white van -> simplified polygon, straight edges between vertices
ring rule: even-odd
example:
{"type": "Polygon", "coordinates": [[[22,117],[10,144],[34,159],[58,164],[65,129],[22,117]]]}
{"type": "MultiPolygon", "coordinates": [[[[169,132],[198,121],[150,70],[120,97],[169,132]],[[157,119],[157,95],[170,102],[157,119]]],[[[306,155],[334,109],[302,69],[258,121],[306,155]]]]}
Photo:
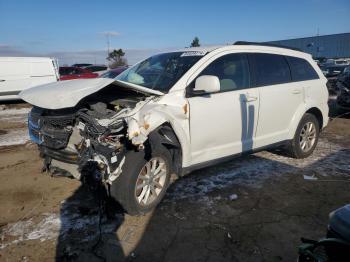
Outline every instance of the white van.
{"type": "Polygon", "coordinates": [[[44,57],[0,57],[0,101],[9,100],[19,99],[18,94],[23,90],[35,86],[39,85],[58,81],[59,77],[58,68],[58,64],[56,59],[44,57]]]}

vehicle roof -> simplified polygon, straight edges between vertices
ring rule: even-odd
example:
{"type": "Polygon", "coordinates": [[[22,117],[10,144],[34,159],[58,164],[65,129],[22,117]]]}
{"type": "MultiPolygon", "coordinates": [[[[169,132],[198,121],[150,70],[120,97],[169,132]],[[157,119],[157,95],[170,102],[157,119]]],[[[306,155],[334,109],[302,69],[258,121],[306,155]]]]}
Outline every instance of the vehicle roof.
{"type": "Polygon", "coordinates": [[[0,60],[3,61],[21,61],[25,60],[30,61],[39,61],[52,60],[55,58],[45,57],[0,57],[0,60]]]}
{"type": "Polygon", "coordinates": [[[208,46],[192,47],[184,48],[176,50],[174,51],[177,52],[184,52],[195,51],[206,52],[210,52],[216,49],[221,48],[226,46],[222,45],[218,45],[216,46],[208,46]]]}
{"type": "Polygon", "coordinates": [[[78,69],[84,71],[89,71],[90,73],[90,70],[83,68],[75,66],[60,66],[59,69],[78,69]]]}
{"type": "Polygon", "coordinates": [[[94,64],[90,65],[85,67],[85,68],[98,66],[99,67],[108,67],[106,65],[100,64],[94,64]]]}
{"type": "Polygon", "coordinates": [[[193,51],[209,53],[210,52],[233,51],[237,50],[237,51],[241,50],[248,51],[271,52],[276,53],[280,53],[286,55],[296,56],[300,57],[311,58],[310,54],[304,52],[291,49],[282,47],[269,46],[259,45],[250,44],[244,45],[245,44],[236,45],[230,44],[230,45],[208,46],[193,47],[180,49],[175,51],[180,52],[189,52],[193,51]]]}

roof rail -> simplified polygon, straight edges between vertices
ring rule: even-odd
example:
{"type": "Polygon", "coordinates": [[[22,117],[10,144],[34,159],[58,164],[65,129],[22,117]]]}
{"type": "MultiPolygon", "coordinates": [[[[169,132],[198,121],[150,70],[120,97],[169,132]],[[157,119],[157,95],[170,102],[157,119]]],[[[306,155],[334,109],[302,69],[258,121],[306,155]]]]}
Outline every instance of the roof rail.
{"type": "Polygon", "coordinates": [[[297,48],[295,48],[287,46],[270,43],[258,42],[239,41],[237,41],[233,44],[236,45],[255,45],[260,46],[277,47],[282,48],[289,49],[297,51],[304,52],[301,49],[297,48]]]}

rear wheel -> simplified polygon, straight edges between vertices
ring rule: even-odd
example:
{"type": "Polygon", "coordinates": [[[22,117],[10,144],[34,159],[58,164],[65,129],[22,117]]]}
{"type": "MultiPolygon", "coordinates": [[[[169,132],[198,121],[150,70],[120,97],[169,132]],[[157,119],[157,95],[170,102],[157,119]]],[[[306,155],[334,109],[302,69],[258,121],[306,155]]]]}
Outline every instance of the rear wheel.
{"type": "Polygon", "coordinates": [[[111,196],[122,205],[126,212],[132,215],[143,214],[152,210],[161,200],[164,196],[170,180],[170,168],[171,160],[169,151],[161,145],[152,153],[151,157],[146,157],[145,151],[135,152],[131,151],[127,153],[125,163],[122,169],[122,173],[115,182],[111,185],[111,196]]]}
{"type": "Polygon", "coordinates": [[[319,136],[319,123],[316,117],[312,114],[306,113],[301,120],[298,126],[294,138],[290,142],[288,146],[288,150],[291,156],[295,158],[305,158],[312,154],[317,144],[319,136]]]}

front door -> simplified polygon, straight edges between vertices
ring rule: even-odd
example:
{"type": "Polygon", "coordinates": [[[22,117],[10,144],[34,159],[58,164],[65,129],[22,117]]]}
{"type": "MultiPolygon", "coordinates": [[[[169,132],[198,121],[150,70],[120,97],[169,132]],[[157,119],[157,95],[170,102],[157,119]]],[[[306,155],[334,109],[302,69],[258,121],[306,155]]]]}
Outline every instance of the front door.
{"type": "Polygon", "coordinates": [[[246,55],[237,53],[222,56],[215,60],[198,75],[213,75],[218,77],[220,81],[220,93],[205,94],[188,98],[190,109],[190,129],[192,160],[192,164],[200,163],[239,153],[250,150],[254,147],[253,142],[258,119],[259,95],[258,90],[254,88],[250,88],[250,83],[249,68],[246,55]]]}

